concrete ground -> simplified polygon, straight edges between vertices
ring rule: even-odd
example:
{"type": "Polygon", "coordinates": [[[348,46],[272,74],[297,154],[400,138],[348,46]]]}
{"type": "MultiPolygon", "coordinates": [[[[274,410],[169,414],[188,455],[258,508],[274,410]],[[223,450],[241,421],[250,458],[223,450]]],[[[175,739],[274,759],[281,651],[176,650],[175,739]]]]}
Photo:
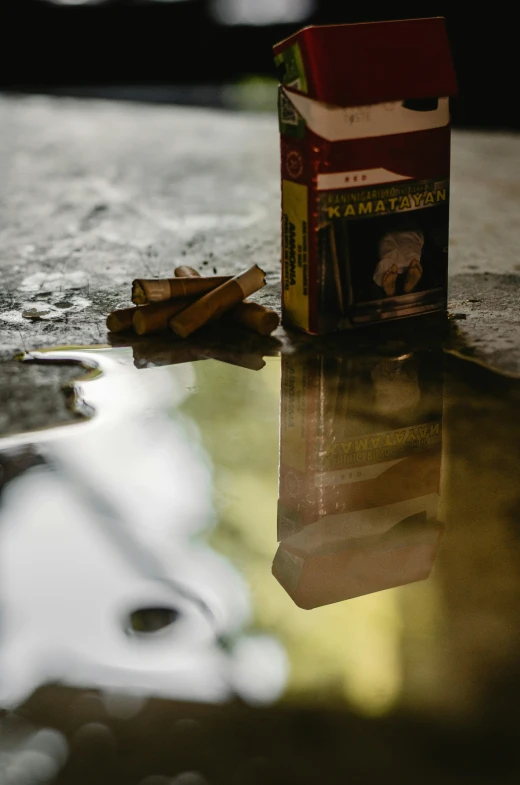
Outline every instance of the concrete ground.
{"type": "MultiPolygon", "coordinates": [[[[274,116],[232,113],[223,111],[43,97],[3,97],[0,104],[0,358],[7,359],[18,351],[59,345],[107,343],[105,317],[111,309],[129,304],[131,279],[138,276],[168,276],[179,263],[191,265],[203,272],[233,273],[256,262],[268,272],[268,285],[256,298],[279,307],[279,190],[277,121],[274,116]]],[[[508,374],[520,374],[520,324],[516,304],[520,286],[520,228],[517,217],[520,198],[520,135],[455,131],[453,136],[450,310],[453,325],[451,345],[508,374]]]]}

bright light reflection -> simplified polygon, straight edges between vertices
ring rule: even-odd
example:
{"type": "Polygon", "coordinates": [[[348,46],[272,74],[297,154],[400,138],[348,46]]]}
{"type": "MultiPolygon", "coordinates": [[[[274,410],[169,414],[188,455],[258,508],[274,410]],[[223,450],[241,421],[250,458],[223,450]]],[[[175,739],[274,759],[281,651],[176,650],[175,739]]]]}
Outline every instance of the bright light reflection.
{"type": "MultiPolygon", "coordinates": [[[[201,537],[215,522],[211,463],[192,418],[178,413],[177,406],[193,393],[195,378],[191,364],[138,371],[133,367],[131,350],[85,352],[69,350],[66,357],[98,364],[103,373],[77,386],[97,414],[89,421],[41,433],[39,452],[45,463],[28,469],[5,487],[0,508],[0,588],[2,624],[0,639],[0,706],[17,706],[42,684],[55,681],[78,687],[93,686],[117,695],[129,692],[137,698],[155,695],[186,700],[220,702],[244,691],[241,678],[252,674],[258,658],[254,639],[235,656],[220,645],[220,638],[238,640],[252,618],[248,589],[240,574],[201,537]],[[150,634],[128,634],[128,619],[138,608],[172,608],[176,613],[176,622],[150,634]]],[[[258,696],[280,694],[285,680],[282,654],[279,666],[255,677],[258,696]]],[[[41,354],[49,360],[66,352],[41,354]]]]}
{"type": "Polygon", "coordinates": [[[99,5],[105,2],[105,0],[49,0],[52,4],[59,5],[73,6],[82,5],[99,5]]]}
{"type": "Polygon", "coordinates": [[[223,24],[230,25],[259,25],[257,26],[285,23],[295,23],[303,21],[313,12],[315,5],[315,0],[260,0],[213,0],[213,13],[217,20],[223,24]]]}

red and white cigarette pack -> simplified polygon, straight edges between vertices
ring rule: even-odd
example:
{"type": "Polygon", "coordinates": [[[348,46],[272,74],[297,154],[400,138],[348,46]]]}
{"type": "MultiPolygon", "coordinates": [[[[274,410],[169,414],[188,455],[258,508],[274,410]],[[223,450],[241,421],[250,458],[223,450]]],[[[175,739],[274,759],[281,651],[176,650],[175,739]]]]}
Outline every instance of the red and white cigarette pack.
{"type": "Polygon", "coordinates": [[[443,18],[432,18],[400,21],[307,27],[273,48],[280,78],[279,113],[281,140],[283,322],[286,326],[321,334],[369,323],[445,310],[447,296],[450,172],[450,97],[456,93],[456,80],[443,18]]]}

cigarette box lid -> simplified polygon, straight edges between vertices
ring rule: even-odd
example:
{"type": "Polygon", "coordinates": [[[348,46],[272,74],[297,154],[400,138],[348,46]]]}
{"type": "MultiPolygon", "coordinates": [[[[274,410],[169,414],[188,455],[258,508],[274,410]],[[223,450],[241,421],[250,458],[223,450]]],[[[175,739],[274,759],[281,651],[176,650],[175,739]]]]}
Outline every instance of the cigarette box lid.
{"type": "Polygon", "coordinates": [[[391,21],[306,27],[273,48],[281,82],[318,101],[339,106],[357,106],[401,100],[454,96],[457,91],[457,83],[443,17],[391,21]],[[293,74],[287,74],[287,59],[285,55],[290,49],[293,74]]]}

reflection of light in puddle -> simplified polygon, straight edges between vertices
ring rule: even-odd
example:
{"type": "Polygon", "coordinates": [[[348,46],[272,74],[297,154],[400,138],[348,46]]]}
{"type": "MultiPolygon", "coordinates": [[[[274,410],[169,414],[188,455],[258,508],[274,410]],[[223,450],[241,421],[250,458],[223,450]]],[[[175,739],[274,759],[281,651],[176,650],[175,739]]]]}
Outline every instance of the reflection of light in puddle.
{"type": "Polygon", "coordinates": [[[47,728],[34,732],[27,731],[23,726],[17,728],[15,732],[11,731],[0,745],[0,780],[3,784],[12,783],[19,785],[32,785],[36,783],[45,783],[53,781],[66,762],[69,755],[68,744],[63,734],[53,729],[47,728]]]}
{"type": "MultiPolygon", "coordinates": [[[[133,366],[129,349],[92,351],[70,350],[33,354],[35,360],[71,360],[102,371],[75,385],[78,398],[86,400],[96,413],[89,421],[0,441],[2,449],[38,442],[38,451],[45,463],[29,469],[6,487],[0,512],[0,595],[3,601],[0,665],[3,675],[0,698],[3,705],[16,705],[44,682],[59,681],[140,696],[155,694],[189,700],[220,701],[244,691],[244,664],[250,680],[266,641],[250,644],[247,658],[241,650],[239,667],[232,652],[221,648],[218,640],[240,637],[241,628],[251,620],[248,592],[238,573],[199,537],[216,522],[212,499],[212,467],[194,422],[176,410],[196,386],[191,364],[137,371],[133,366]],[[128,618],[139,608],[172,609],[172,623],[143,635],[128,635],[128,618]]],[[[281,691],[285,678],[283,653],[277,647],[271,670],[264,675],[265,698],[270,701],[281,691]]],[[[260,678],[253,699],[262,697],[264,690],[260,678]]]]}

